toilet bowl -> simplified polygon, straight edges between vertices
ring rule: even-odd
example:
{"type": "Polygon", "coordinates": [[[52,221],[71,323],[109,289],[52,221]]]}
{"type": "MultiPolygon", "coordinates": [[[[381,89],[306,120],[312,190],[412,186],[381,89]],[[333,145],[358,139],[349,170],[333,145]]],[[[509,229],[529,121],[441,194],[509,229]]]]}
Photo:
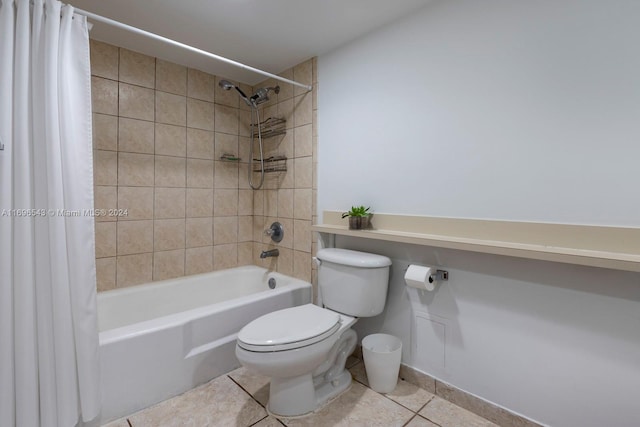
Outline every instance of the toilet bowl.
{"type": "Polygon", "coordinates": [[[242,329],[238,335],[236,354],[240,362],[248,369],[271,377],[268,409],[272,414],[282,416],[298,416],[311,412],[328,400],[348,388],[351,380],[350,374],[343,369],[346,359],[354,350],[356,343],[356,334],[349,328],[356,322],[355,318],[337,313],[311,304],[307,304],[270,313],[255,320],[242,329]],[[318,386],[333,382],[333,386],[325,388],[323,393],[317,393],[318,386]],[[331,367],[337,363],[343,366],[329,373],[331,367]],[[323,364],[328,366],[320,372],[316,372],[323,364]],[[329,366],[328,359],[333,361],[329,366]]]}
{"type": "Polygon", "coordinates": [[[301,416],[317,410],[330,400],[349,388],[352,379],[345,367],[347,357],[354,351],[358,337],[351,327],[357,320],[356,316],[370,316],[379,314],[383,309],[386,298],[390,260],[382,256],[338,249],[322,249],[317,255],[321,262],[319,268],[319,288],[328,290],[330,298],[325,308],[310,304],[279,310],[262,316],[246,325],[237,335],[236,355],[241,364],[250,370],[271,377],[268,410],[274,416],[292,417],[301,416]],[[332,305],[331,296],[336,296],[335,285],[340,285],[344,289],[356,287],[356,292],[347,293],[332,305]],[[372,269],[381,270],[372,274],[372,269]],[[366,274],[361,273],[363,269],[368,270],[366,274]]]}

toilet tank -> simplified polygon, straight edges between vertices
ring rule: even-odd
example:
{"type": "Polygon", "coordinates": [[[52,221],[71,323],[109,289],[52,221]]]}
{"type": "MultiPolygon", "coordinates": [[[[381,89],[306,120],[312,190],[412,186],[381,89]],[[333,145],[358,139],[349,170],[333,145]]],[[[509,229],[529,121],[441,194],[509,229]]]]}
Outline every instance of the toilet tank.
{"type": "Polygon", "coordinates": [[[378,315],[384,310],[389,280],[389,268],[391,261],[388,257],[368,253],[336,248],[319,249],[316,256],[320,262],[318,269],[318,284],[321,294],[323,304],[327,308],[347,315],[359,317],[369,317],[378,315]]]}

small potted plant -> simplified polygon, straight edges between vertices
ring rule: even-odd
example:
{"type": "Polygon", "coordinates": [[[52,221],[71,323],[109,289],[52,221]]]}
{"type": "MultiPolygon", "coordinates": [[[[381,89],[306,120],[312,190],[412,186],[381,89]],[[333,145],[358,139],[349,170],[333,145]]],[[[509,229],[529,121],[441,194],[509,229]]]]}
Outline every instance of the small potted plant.
{"type": "Polygon", "coordinates": [[[370,213],[369,212],[370,207],[358,206],[352,206],[351,210],[342,214],[342,218],[349,217],[349,229],[367,229],[369,226],[370,213]]]}

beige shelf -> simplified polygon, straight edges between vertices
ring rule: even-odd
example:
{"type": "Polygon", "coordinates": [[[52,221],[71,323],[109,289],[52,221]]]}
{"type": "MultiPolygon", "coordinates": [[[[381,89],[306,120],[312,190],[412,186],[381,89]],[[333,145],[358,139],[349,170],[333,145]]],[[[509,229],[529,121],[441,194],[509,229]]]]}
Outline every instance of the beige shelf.
{"type": "Polygon", "coordinates": [[[372,215],[372,230],[348,230],[347,219],[341,219],[339,211],[324,211],[324,224],[311,226],[313,230],[322,233],[413,244],[548,261],[629,271],[640,272],[640,228],[631,228],[560,224],[481,220],[382,214],[372,215]]]}

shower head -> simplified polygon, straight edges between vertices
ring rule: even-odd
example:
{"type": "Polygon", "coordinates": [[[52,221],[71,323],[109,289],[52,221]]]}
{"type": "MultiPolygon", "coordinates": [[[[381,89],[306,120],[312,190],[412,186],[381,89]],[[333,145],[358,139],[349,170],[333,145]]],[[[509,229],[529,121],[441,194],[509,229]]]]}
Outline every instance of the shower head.
{"type": "Polygon", "coordinates": [[[220,80],[219,82],[219,86],[224,90],[229,90],[234,89],[239,93],[240,97],[244,100],[247,105],[251,106],[252,104],[251,102],[243,91],[238,87],[229,81],[227,80],[220,80]]]}
{"type": "Polygon", "coordinates": [[[260,104],[269,100],[269,96],[268,95],[269,91],[273,91],[274,93],[278,94],[280,90],[280,86],[271,87],[261,88],[257,89],[254,95],[250,99],[254,106],[260,104]]]}
{"type": "Polygon", "coordinates": [[[222,89],[227,90],[229,90],[235,87],[236,86],[227,80],[221,80],[219,81],[219,85],[222,89]]]}

